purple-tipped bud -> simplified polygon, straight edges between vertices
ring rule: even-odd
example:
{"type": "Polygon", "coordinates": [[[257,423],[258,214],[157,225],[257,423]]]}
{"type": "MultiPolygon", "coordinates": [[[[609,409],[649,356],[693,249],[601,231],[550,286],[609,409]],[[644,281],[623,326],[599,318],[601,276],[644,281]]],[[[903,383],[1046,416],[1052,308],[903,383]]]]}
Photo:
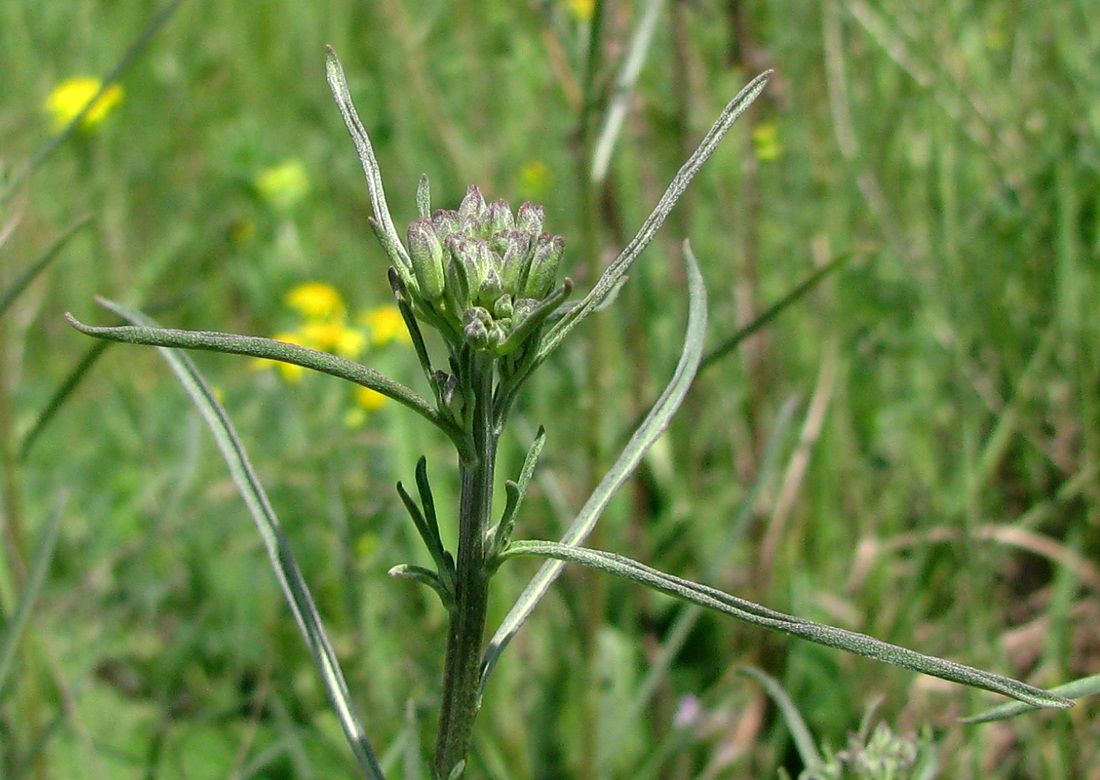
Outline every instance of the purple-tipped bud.
{"type": "Polygon", "coordinates": [[[491,233],[495,234],[505,230],[510,230],[514,228],[514,219],[509,204],[503,200],[497,200],[490,204],[488,208],[488,228],[491,233]]]}
{"type": "Polygon", "coordinates": [[[472,217],[478,225],[484,222],[488,211],[488,209],[479,188],[473,184],[468,187],[467,193],[460,205],[458,210],[461,217],[472,217]]]}
{"type": "Polygon", "coordinates": [[[442,296],[444,289],[444,248],[431,222],[426,219],[419,219],[410,224],[407,231],[407,238],[413,273],[416,279],[421,297],[429,301],[435,301],[442,296]]]}
{"type": "Polygon", "coordinates": [[[501,277],[503,289],[514,294],[521,293],[529,271],[531,260],[531,251],[532,235],[514,229],[497,235],[502,237],[503,250],[501,256],[501,277]]]}
{"type": "Polygon", "coordinates": [[[536,205],[529,202],[525,202],[519,207],[516,217],[516,228],[523,231],[530,232],[537,235],[541,233],[544,219],[544,210],[542,206],[536,205]]]}
{"type": "Polygon", "coordinates": [[[556,284],[557,275],[564,252],[564,241],[562,237],[544,233],[538,238],[531,263],[531,268],[524,289],[525,297],[540,299],[544,298],[552,292],[556,284]]]}
{"type": "Polygon", "coordinates": [[[474,347],[483,349],[490,346],[490,329],[493,325],[492,317],[487,310],[481,307],[470,307],[463,312],[463,329],[466,340],[474,347]]]}
{"type": "Polygon", "coordinates": [[[445,240],[448,235],[459,232],[461,227],[461,220],[456,210],[436,210],[432,217],[432,224],[441,240],[445,240]]]}
{"type": "Polygon", "coordinates": [[[458,235],[450,235],[446,241],[446,247],[451,258],[449,265],[455,268],[458,287],[454,292],[463,309],[471,305],[481,289],[481,286],[492,267],[490,252],[486,241],[472,238],[465,238],[458,235]]]}
{"type": "Polygon", "coordinates": [[[480,286],[477,297],[477,302],[482,305],[488,306],[493,304],[503,293],[501,278],[496,268],[490,268],[480,286]]]}

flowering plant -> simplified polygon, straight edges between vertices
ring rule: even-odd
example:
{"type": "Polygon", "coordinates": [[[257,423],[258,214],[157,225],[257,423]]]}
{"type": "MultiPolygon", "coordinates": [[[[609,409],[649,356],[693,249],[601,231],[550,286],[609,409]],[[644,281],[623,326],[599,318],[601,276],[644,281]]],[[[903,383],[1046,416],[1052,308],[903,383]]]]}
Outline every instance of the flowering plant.
{"type": "Polygon", "coordinates": [[[433,763],[436,776],[450,780],[463,776],[481,696],[498,658],[568,561],[609,573],[754,624],[928,674],[1005,694],[1033,706],[1066,707],[1070,701],[1017,681],[876,640],[868,636],[786,615],[616,554],[581,546],[613,495],[622,486],[678,408],[700,365],[707,316],[705,288],[689,244],[684,244],[690,303],[684,348],[672,379],[559,542],[513,540],[518,513],[547,435],[540,428],[515,479],[505,481],[505,507],[493,511],[497,445],[519,391],[579,324],[609,302],[627,271],[650,242],[683,191],[732,125],[764,88],[769,74],[758,76],[734,98],[678,173],[642,227],[581,300],[569,303],[573,283],[556,279],[564,257],[564,239],[544,230],[544,210],[527,202],[514,211],[503,200],[487,203],[480,190],[471,186],[457,210],[431,211],[428,179],[422,178],[417,193],[418,217],[400,237],[392,221],[371,142],[354,108],[340,63],[330,49],[327,60],[328,80],[358,152],[367,181],[373,214],[369,223],[390,260],[389,282],[431,395],[427,398],[353,360],[293,343],[234,334],[163,329],[139,313],[110,302],[103,304],[134,324],[121,327],[93,327],[69,318],[80,331],[103,338],[160,347],[208,420],[237,483],[265,539],[272,563],[363,772],[370,778],[384,777],[352,706],[350,696],[311,599],[265,495],[226,416],[190,361],[170,348],[198,349],[250,355],[324,372],[371,389],[413,410],[447,436],[455,447],[461,479],[457,550],[446,549],[424,458],[415,467],[416,498],[398,484],[402,500],[431,557],[433,568],[399,564],[390,574],[428,585],[438,594],[450,620],[444,666],[441,709],[433,763]],[[490,581],[500,565],[519,555],[548,559],[488,642],[484,642],[490,581]],[[428,353],[423,330],[436,330],[446,347],[446,363],[438,366],[428,353]]]}

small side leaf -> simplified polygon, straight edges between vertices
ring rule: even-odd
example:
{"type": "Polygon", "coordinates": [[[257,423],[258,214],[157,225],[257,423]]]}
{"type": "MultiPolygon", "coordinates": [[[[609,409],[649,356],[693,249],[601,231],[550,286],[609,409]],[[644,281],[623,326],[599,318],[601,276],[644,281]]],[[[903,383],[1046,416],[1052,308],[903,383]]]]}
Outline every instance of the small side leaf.
{"type": "Polygon", "coordinates": [[[445,608],[451,612],[454,607],[454,597],[453,588],[449,588],[435,572],[424,567],[408,564],[400,564],[391,568],[387,573],[392,577],[414,581],[426,585],[436,592],[445,608]]]}
{"type": "Polygon", "coordinates": [[[504,558],[520,555],[544,557],[579,564],[636,582],[668,595],[712,609],[750,623],[900,667],[959,683],[996,692],[1036,706],[1064,709],[1074,705],[1069,699],[1013,679],[880,641],[872,637],[781,613],[731,595],[719,590],[668,574],[617,554],[546,541],[514,542],[503,554],[504,558]]]}
{"type": "Polygon", "coordinates": [[[500,521],[490,532],[490,567],[495,567],[495,557],[510,541],[515,522],[515,518],[531,480],[546,439],[545,429],[541,425],[526,455],[518,481],[506,480],[506,505],[500,521]]]}

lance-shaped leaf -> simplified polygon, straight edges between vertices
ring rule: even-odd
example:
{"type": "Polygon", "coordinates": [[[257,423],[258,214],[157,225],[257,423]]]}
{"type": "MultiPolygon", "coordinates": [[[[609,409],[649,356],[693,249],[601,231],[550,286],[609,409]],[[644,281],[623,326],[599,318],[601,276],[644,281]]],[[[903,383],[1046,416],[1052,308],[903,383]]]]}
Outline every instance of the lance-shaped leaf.
{"type": "MultiPolygon", "coordinates": [[[[150,325],[98,327],[86,325],[67,312],[66,317],[75,328],[86,334],[118,342],[238,354],[293,364],[331,375],[372,389],[413,410],[442,430],[463,452],[467,447],[463,433],[455,424],[444,418],[423,398],[407,387],[374,370],[332,354],[267,338],[209,331],[193,331],[163,328],[150,325]]],[[[133,322],[153,322],[140,314],[108,300],[96,299],[106,308],[133,322]]]]}
{"type": "MultiPolygon", "coordinates": [[[[372,780],[384,780],[384,775],[374,755],[352,703],[351,696],[311,595],[284,535],[274,510],[225,411],[204,379],[187,356],[177,350],[161,348],[161,352],[205,420],[229,469],[231,475],[260,533],[278,582],[322,679],[323,684],[358,763],[366,776],[372,780]]],[[[143,330],[156,332],[155,322],[144,316],[113,303],[107,307],[128,320],[139,324],[143,330]]]]}
{"type": "Polygon", "coordinates": [[[537,358],[533,363],[532,369],[543,362],[560,344],[570,331],[591,313],[615,287],[657,232],[692,179],[714,151],[725,134],[761,92],[769,79],[771,71],[766,71],[755,78],[728,104],[695,151],[675,175],[662,197],[634,237],[608,267],[586,297],[558,321],[547,333],[542,341],[537,358]]]}
{"type": "MultiPolygon", "coordinates": [[[[689,315],[684,347],[673,377],[616,461],[589,498],[563,537],[562,543],[568,545],[580,544],[589,534],[613,496],[631,475],[644,455],[664,431],[689,389],[702,355],[707,316],[706,290],[697,262],[689,243],[684,241],[689,295],[689,315]]],[[[543,566],[525,589],[492,638],[486,650],[481,684],[483,688],[501,653],[561,572],[563,563],[550,562],[543,566]]]]}
{"type": "Polygon", "coordinates": [[[996,692],[1038,707],[1067,708],[1074,704],[1068,699],[1013,679],[881,641],[869,636],[781,613],[731,595],[719,590],[662,572],[631,559],[613,553],[546,541],[514,542],[501,557],[536,556],[579,564],[633,581],[658,591],[723,613],[752,624],[786,633],[893,665],[963,684],[996,692]]]}
{"type": "Polygon", "coordinates": [[[326,46],[326,73],[329,84],[343,118],[356,147],[367,182],[373,213],[375,231],[387,254],[403,274],[411,276],[411,260],[394,227],[385,196],[380,170],[368,135],[354,107],[342,67],[333,49],[326,46]]]}

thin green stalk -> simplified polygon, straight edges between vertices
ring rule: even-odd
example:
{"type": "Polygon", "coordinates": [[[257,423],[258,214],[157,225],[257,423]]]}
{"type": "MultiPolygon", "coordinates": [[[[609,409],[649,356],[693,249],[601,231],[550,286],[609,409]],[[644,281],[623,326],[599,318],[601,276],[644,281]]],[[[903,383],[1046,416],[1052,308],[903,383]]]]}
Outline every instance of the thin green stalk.
{"type": "Polygon", "coordinates": [[[456,572],[455,606],[452,611],[443,676],[443,696],[434,763],[439,778],[448,778],[469,752],[473,727],[480,704],[481,659],[488,600],[488,586],[491,574],[486,557],[487,530],[491,527],[495,464],[499,434],[493,402],[494,376],[493,359],[475,351],[470,360],[474,402],[471,436],[475,456],[460,463],[461,484],[458,557],[456,572]]]}

